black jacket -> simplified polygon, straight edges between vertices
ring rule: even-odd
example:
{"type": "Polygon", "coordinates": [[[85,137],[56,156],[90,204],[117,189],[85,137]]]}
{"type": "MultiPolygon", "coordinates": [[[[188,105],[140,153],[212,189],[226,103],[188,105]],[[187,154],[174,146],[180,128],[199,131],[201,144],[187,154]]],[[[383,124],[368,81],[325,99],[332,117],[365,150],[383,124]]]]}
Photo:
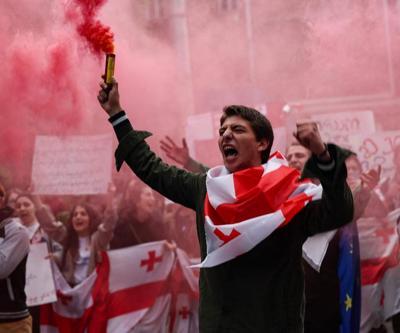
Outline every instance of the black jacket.
{"type": "MultiPolygon", "coordinates": [[[[330,145],[329,150],[335,161],[335,168],[330,171],[323,171],[318,167],[316,157],[312,157],[305,166],[315,177],[320,179],[324,192],[321,200],[311,202],[294,217],[293,221],[286,226],[278,229],[252,250],[230,261],[215,267],[202,269],[200,275],[200,331],[204,333],[244,333],[273,333],[299,333],[303,331],[304,309],[304,281],[302,265],[302,246],[307,237],[317,233],[335,229],[351,221],[353,216],[353,204],[351,192],[346,183],[346,170],[344,162],[346,155],[338,146],[330,145]]],[[[202,260],[206,255],[206,242],[204,226],[204,201],[206,193],[206,174],[194,174],[163,163],[150,149],[144,140],[150,133],[131,130],[127,133],[118,133],[119,128],[115,127],[120,143],[116,153],[116,160],[118,170],[125,160],[140,179],[172,201],[179,203],[196,211],[198,236],[200,244],[202,260]]]]}
{"type": "Polygon", "coordinates": [[[14,219],[10,218],[12,211],[7,207],[0,210],[0,215],[3,219],[0,222],[0,251],[4,257],[3,267],[0,267],[0,322],[7,322],[20,320],[28,316],[29,314],[26,304],[25,285],[25,274],[27,256],[29,249],[29,239],[26,230],[14,219]],[[8,269],[10,273],[5,272],[3,271],[8,269]]]}

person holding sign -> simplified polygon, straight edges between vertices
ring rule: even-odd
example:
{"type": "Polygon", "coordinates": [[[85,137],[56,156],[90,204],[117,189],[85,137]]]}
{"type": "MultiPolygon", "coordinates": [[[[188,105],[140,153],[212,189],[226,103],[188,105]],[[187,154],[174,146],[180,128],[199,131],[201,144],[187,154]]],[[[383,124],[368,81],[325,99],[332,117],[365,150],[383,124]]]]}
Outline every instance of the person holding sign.
{"type": "Polygon", "coordinates": [[[351,221],[353,214],[353,205],[351,193],[346,183],[346,172],[343,150],[337,146],[324,144],[315,123],[298,124],[297,135],[299,142],[314,153],[306,166],[321,181],[324,191],[322,198],[318,199],[321,189],[310,182],[298,183],[298,171],[284,165],[281,154],[270,155],[273,139],[273,131],[270,123],[261,113],[249,107],[232,105],[224,108],[220,122],[219,145],[224,165],[210,170],[207,174],[194,174],[163,163],[150,149],[145,140],[151,133],[134,130],[119,102],[118,84],[114,82],[107,99],[106,85],[102,83],[98,98],[101,106],[107,113],[119,140],[119,145],[116,152],[117,168],[125,161],[144,182],[171,200],[196,211],[197,228],[202,260],[200,275],[200,329],[201,333],[254,332],[303,332],[303,301],[304,283],[301,263],[303,243],[309,235],[337,228],[351,221]]]}
{"type": "Polygon", "coordinates": [[[32,319],[29,313],[26,303],[25,285],[26,263],[29,250],[29,237],[26,229],[14,218],[12,218],[13,210],[9,207],[5,206],[5,192],[4,188],[0,183],[0,333],[28,333],[32,332],[32,319]]]}
{"type": "MultiPolygon", "coordinates": [[[[61,250],[61,247],[57,244],[51,241],[41,226],[39,222],[36,214],[38,207],[36,196],[32,195],[29,190],[28,192],[22,192],[16,197],[15,204],[15,211],[16,215],[27,230],[30,242],[30,244],[46,243],[49,252],[54,253],[61,250]]],[[[32,317],[32,329],[33,333],[40,333],[40,305],[35,306],[30,306],[29,310],[32,317]]]]}

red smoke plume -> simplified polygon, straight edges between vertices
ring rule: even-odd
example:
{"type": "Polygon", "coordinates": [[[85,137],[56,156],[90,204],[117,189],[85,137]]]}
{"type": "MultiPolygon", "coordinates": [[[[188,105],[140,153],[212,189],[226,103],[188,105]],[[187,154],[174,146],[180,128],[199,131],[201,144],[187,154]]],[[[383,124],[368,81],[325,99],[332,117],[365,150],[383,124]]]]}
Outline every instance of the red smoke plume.
{"type": "Polygon", "coordinates": [[[100,21],[96,20],[97,21],[87,21],[78,27],[78,33],[82,36],[88,41],[91,48],[93,52],[97,54],[101,54],[102,52],[107,53],[113,53],[114,49],[113,40],[113,34],[108,27],[103,26],[100,21]]]}
{"type": "Polygon", "coordinates": [[[85,39],[88,44],[91,51],[100,56],[103,53],[111,53],[114,51],[113,38],[114,36],[110,28],[102,24],[99,20],[95,19],[99,9],[107,0],[73,0],[70,8],[67,12],[67,18],[77,24],[77,31],[79,35],[85,39]],[[72,9],[73,4],[75,8],[72,9]]]}

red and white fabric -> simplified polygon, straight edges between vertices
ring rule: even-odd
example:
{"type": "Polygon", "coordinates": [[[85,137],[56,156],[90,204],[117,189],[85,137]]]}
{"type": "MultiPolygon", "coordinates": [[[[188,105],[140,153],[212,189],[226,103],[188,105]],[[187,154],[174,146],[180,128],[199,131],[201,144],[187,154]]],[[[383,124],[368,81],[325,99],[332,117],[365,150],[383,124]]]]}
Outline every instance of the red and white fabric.
{"type": "Polygon", "coordinates": [[[170,304],[169,285],[169,276],[175,260],[175,254],[165,246],[165,242],[155,242],[103,253],[103,260],[97,271],[92,273],[88,278],[74,288],[70,287],[55,266],[55,281],[59,297],[57,302],[43,309],[41,319],[41,326],[44,333],[64,333],[68,332],[81,333],[86,332],[90,333],[145,332],[166,332],[170,304]]]}
{"type": "Polygon", "coordinates": [[[198,270],[189,268],[191,261],[185,252],[177,248],[176,253],[177,259],[175,268],[172,279],[173,283],[172,294],[173,299],[171,312],[170,333],[186,333],[199,332],[199,325],[198,308],[199,300],[198,277],[198,270]]]}
{"type": "Polygon", "coordinates": [[[143,329],[139,332],[159,332],[156,326],[163,326],[162,321],[167,319],[169,306],[168,295],[169,282],[168,278],[174,263],[175,254],[165,246],[165,242],[153,242],[122,249],[107,252],[110,267],[109,280],[109,296],[107,302],[107,332],[128,332],[136,326],[141,324],[143,329]]]}
{"type": "Polygon", "coordinates": [[[50,304],[42,305],[40,313],[41,333],[69,333],[67,332],[83,333],[89,324],[89,321],[93,313],[93,300],[99,293],[99,289],[94,287],[97,277],[97,271],[94,272],[80,284],[72,288],[68,284],[60,272],[57,266],[53,263],[53,273],[57,294],[57,302],[50,304]]]}
{"type": "Polygon", "coordinates": [[[208,171],[206,180],[207,194],[205,202],[205,228],[207,247],[207,256],[198,267],[212,267],[228,261],[249,251],[271,234],[274,230],[289,223],[296,214],[311,201],[321,199],[322,187],[314,184],[309,180],[299,180],[299,171],[289,167],[287,162],[281,153],[275,152],[266,164],[232,173],[222,166],[213,168],[208,171]]]}
{"type": "MultiPolygon", "coordinates": [[[[153,305],[146,313],[142,318],[132,329],[126,332],[133,333],[169,333],[169,329],[168,327],[170,310],[171,302],[171,294],[163,295],[158,297],[153,305]]],[[[116,330],[112,332],[117,332],[116,330]]]]}
{"type": "Polygon", "coordinates": [[[388,214],[387,218],[362,218],[357,221],[360,243],[361,273],[362,294],[361,321],[360,332],[369,332],[373,327],[378,327],[395,314],[400,312],[400,290],[399,237],[397,221],[400,216],[400,208],[388,214]]]}

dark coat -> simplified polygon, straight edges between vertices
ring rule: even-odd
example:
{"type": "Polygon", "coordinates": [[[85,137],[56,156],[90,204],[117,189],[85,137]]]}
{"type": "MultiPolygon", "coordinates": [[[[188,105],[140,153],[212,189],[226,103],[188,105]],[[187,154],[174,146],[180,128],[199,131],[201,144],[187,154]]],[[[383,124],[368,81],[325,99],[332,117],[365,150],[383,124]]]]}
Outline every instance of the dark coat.
{"type": "MultiPolygon", "coordinates": [[[[329,172],[323,171],[318,167],[316,158],[312,157],[305,166],[316,178],[320,179],[324,192],[321,200],[311,202],[294,217],[293,221],[286,226],[278,229],[249,252],[218,266],[200,270],[200,331],[210,333],[232,333],[273,332],[286,333],[303,331],[304,303],[304,281],[302,265],[302,246],[307,237],[317,233],[337,228],[351,221],[353,216],[353,203],[351,193],[346,183],[345,153],[337,146],[329,145],[329,150],[335,161],[335,168],[329,172]]],[[[171,200],[196,211],[197,230],[202,260],[206,255],[206,245],[204,225],[204,201],[206,193],[206,174],[194,174],[164,163],[151,150],[144,140],[151,133],[132,130],[122,136],[116,128],[120,143],[116,153],[117,170],[125,160],[131,168],[145,183],[171,200]]]]}

